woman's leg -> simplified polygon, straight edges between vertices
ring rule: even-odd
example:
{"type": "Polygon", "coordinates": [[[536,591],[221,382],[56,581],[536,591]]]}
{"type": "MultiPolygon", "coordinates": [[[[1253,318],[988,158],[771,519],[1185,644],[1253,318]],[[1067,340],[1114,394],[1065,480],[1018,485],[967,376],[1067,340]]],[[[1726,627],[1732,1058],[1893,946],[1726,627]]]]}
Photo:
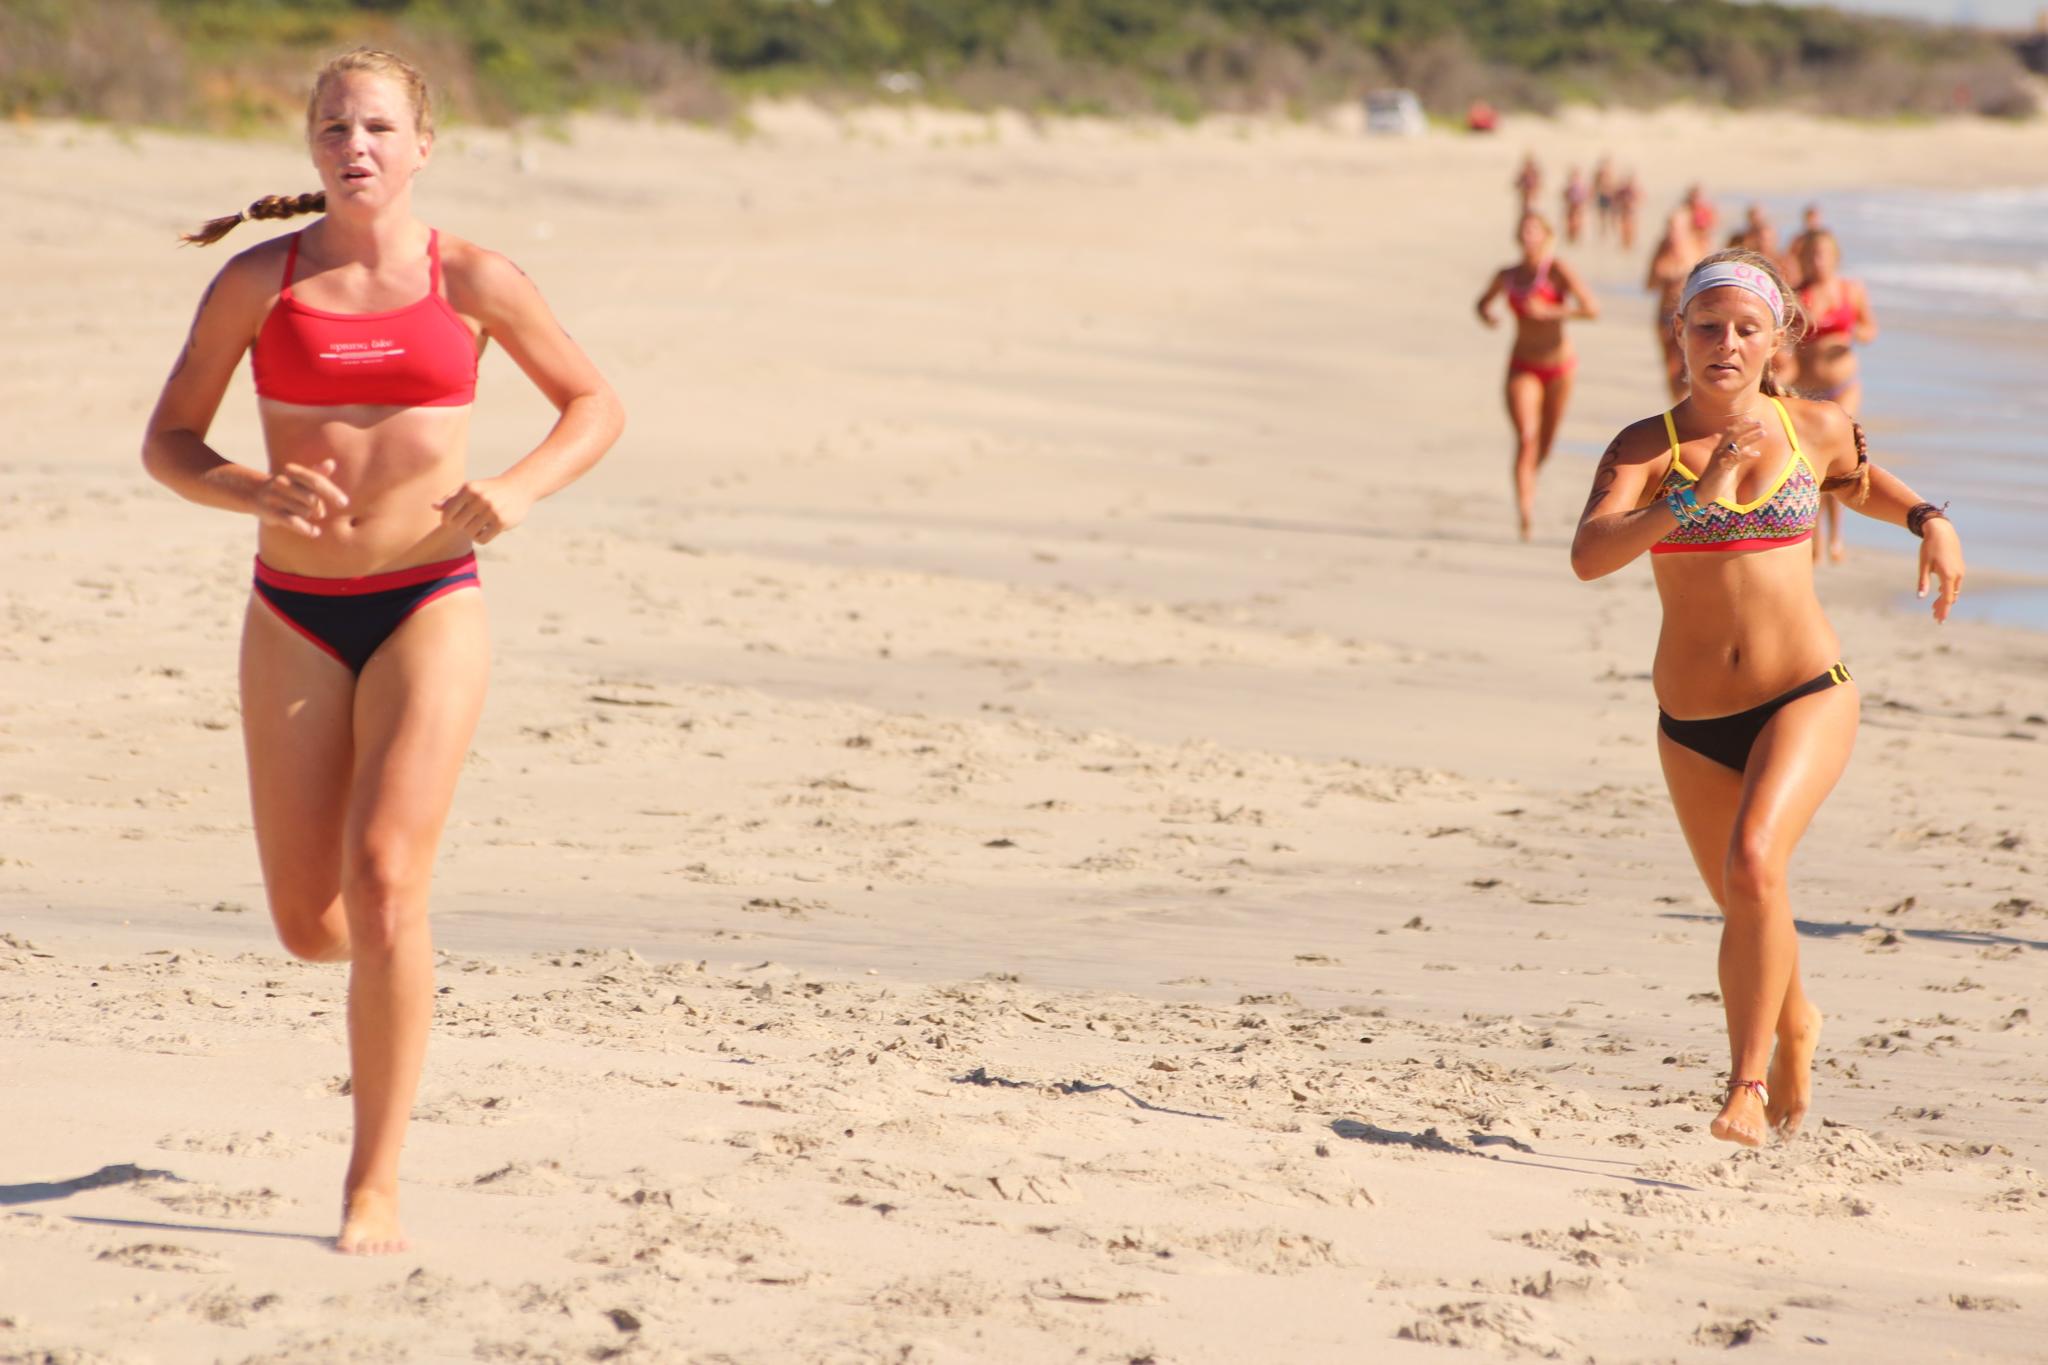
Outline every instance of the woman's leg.
{"type": "MultiPolygon", "coordinates": [[[[1742,775],[1677,743],[1659,731],[1657,739],[1660,758],[1679,824],[1707,891],[1725,916],[1724,878],[1744,786],[1742,775]]],[[[1806,994],[1795,957],[1793,970],[1776,1026],[1776,1043],[1766,1081],[1771,1094],[1767,1120],[1789,1136],[1804,1116],[1810,1096],[1810,1061],[1823,1019],[1806,994]]]]}
{"type": "Polygon", "coordinates": [[[355,764],[342,848],[342,888],[352,946],[348,1012],[356,1136],[344,1189],[344,1221],[337,1245],[344,1252],[375,1254],[405,1249],[397,1205],[398,1160],[419,1081],[432,1011],[432,949],[428,918],[429,881],[441,832],[483,703],[489,665],[482,593],[463,589],[425,607],[400,627],[366,665],[357,683],[354,714],[355,764]]]}
{"type": "Polygon", "coordinates": [[[312,961],[340,961],[349,955],[349,938],[341,901],[341,851],[353,759],[352,715],[355,680],[347,668],[298,635],[252,594],[246,613],[241,652],[240,688],[254,830],[271,913],[281,944],[294,955],[312,961]]]}
{"type": "Polygon", "coordinates": [[[1543,387],[1536,459],[1539,468],[1549,458],[1574,386],[1575,374],[1568,368],[1543,387]]]}
{"type": "Polygon", "coordinates": [[[1508,412],[1515,432],[1516,444],[1513,472],[1520,533],[1524,540],[1529,539],[1532,529],[1537,465],[1540,461],[1539,444],[1544,385],[1537,376],[1511,370],[1507,377],[1505,393],[1508,412]]]}
{"type": "Polygon", "coordinates": [[[1853,748],[1859,705],[1855,684],[1842,684],[1787,704],[1765,727],[1752,749],[1722,871],[1724,925],[1718,965],[1731,1047],[1731,1080],[1774,1078],[1786,1093],[1773,1095],[1769,1113],[1753,1092],[1734,1090],[1712,1125],[1715,1136],[1749,1145],[1760,1145],[1773,1122],[1789,1131],[1804,1117],[1810,1094],[1810,1063],[1820,1024],[1817,1010],[1799,1008],[1803,990],[1797,994],[1797,934],[1789,899],[1788,868],[1792,853],[1818,808],[1844,771],[1853,748]],[[1774,1039],[1782,1044],[1776,1062],[1770,1057],[1774,1039]]]}

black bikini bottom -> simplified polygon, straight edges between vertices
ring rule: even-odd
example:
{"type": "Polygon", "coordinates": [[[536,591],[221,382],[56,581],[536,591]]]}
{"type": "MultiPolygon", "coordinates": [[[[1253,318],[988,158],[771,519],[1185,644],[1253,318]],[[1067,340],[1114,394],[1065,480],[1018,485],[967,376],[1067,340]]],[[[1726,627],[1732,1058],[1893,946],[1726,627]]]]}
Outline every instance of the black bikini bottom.
{"type": "Polygon", "coordinates": [[[320,578],[282,572],[256,560],[254,592],[281,620],[319,648],[358,675],[375,651],[418,609],[452,591],[481,587],[474,554],[457,559],[356,578],[320,578]]]}
{"type": "Polygon", "coordinates": [[[1748,710],[1728,716],[1681,721],[1660,710],[1660,730],[1674,742],[1739,773],[1745,769],[1749,755],[1760,732],[1778,711],[1796,699],[1852,681],[1846,666],[1838,662],[1822,674],[1748,710]]]}

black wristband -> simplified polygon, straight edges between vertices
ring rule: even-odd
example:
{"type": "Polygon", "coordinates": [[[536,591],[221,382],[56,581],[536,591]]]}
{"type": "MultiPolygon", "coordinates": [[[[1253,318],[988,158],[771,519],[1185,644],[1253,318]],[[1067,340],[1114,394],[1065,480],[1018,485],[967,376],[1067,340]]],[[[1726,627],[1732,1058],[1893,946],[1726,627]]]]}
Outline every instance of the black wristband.
{"type": "Polygon", "coordinates": [[[1924,538],[1925,523],[1929,520],[1936,518],[1948,520],[1946,509],[1948,504],[1936,505],[1929,502],[1922,502],[1909,509],[1906,518],[1907,529],[1917,537],[1924,538]]]}

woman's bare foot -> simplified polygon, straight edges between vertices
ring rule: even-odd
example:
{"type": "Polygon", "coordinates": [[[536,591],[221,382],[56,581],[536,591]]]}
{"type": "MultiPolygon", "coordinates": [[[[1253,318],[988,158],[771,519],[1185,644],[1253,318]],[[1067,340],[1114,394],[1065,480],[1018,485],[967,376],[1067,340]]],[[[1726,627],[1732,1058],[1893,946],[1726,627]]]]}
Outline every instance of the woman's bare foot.
{"type": "Polygon", "coordinates": [[[1767,1084],[1772,1097],[1766,1114],[1771,1130],[1788,1139],[1798,1132],[1811,1102],[1812,1086],[1811,1068],[1822,1026],[1822,1014],[1810,1005],[1806,1016],[1794,1030],[1780,1033],[1769,1069],[1767,1084]]]}
{"type": "Polygon", "coordinates": [[[1764,1087],[1755,1082],[1738,1082],[1730,1085],[1727,1099],[1720,1113],[1712,1122],[1709,1129],[1714,1137],[1748,1147],[1761,1147],[1767,1138],[1765,1098],[1756,1092],[1764,1087]]]}
{"type": "Polygon", "coordinates": [[[1836,539],[1828,545],[1828,558],[1835,563],[1843,563],[1847,557],[1847,548],[1845,542],[1836,539]]]}
{"type": "Polygon", "coordinates": [[[336,1250],[344,1254],[359,1255],[391,1255],[409,1250],[410,1243],[399,1224],[396,1194],[360,1189],[345,1200],[343,1225],[336,1241],[336,1250]]]}

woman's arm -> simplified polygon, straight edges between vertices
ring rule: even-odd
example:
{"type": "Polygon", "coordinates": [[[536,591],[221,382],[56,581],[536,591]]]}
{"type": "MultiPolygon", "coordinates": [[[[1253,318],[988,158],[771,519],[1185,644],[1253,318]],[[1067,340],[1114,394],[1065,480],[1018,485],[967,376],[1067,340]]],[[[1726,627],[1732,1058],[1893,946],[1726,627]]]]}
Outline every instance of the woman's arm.
{"type": "Polygon", "coordinates": [[[1637,507],[1653,478],[1661,479],[1667,464],[1660,432],[1648,433],[1653,423],[1644,420],[1622,430],[1609,445],[1595,470],[1591,493],[1580,518],[1571,549],[1572,568],[1581,580],[1596,579],[1620,570],[1669,534],[1679,522],[1663,498],[1637,507]]]}
{"type": "Polygon", "coordinates": [[[1666,286],[1669,266],[1676,252],[1668,236],[1661,241],[1651,257],[1646,272],[1643,289],[1659,294],[1666,286]]]}
{"type": "Polygon", "coordinates": [[[470,247],[457,275],[451,274],[451,302],[482,320],[486,335],[496,341],[557,410],[559,417],[541,443],[498,476],[466,483],[439,503],[444,524],[456,526],[480,544],[519,524],[535,502],[560,490],[588,471],[616,441],[624,427],[623,407],[602,375],[554,317],[533,282],[503,255],[470,247]]]}
{"type": "MultiPolygon", "coordinates": [[[[1869,461],[1860,427],[1835,403],[1795,401],[1802,429],[1811,428],[1810,447],[1823,458],[1816,461],[1824,471],[1823,488],[1843,495],[1840,500],[1867,517],[1912,530],[1915,510],[1931,506],[1897,476],[1869,461]]],[[[1921,538],[1917,579],[1917,595],[1926,598],[1931,578],[1940,585],[1932,611],[1936,621],[1946,621],[1967,572],[1958,535],[1946,516],[1922,516],[1917,531],[1921,538]]]]}
{"type": "Polygon", "coordinates": [[[1870,307],[1867,289],[1859,282],[1851,285],[1857,311],[1857,319],[1853,335],[1857,343],[1867,343],[1875,339],[1879,330],[1870,307]]]}
{"type": "Polygon", "coordinates": [[[1504,269],[1495,273],[1486,289],[1475,304],[1475,311],[1482,322],[1490,328],[1498,325],[1498,320],[1492,312],[1492,302],[1504,292],[1507,273],[1504,269]]]}
{"type": "Polygon", "coordinates": [[[326,477],[334,470],[331,460],[313,468],[291,465],[275,474],[230,461],[213,449],[205,439],[235,369],[261,324],[275,273],[261,264],[274,254],[259,247],[234,258],[219,272],[202,297],[185,345],[164,386],[147,426],[141,453],[144,467],[152,476],[188,500],[211,507],[254,515],[267,524],[284,526],[310,536],[319,536],[318,521],[348,500],[326,477]]]}
{"type": "Polygon", "coordinates": [[[1553,264],[1553,269],[1563,282],[1566,299],[1576,305],[1561,316],[1591,321],[1599,318],[1599,307],[1597,299],[1574,269],[1559,260],[1553,264]]]}

